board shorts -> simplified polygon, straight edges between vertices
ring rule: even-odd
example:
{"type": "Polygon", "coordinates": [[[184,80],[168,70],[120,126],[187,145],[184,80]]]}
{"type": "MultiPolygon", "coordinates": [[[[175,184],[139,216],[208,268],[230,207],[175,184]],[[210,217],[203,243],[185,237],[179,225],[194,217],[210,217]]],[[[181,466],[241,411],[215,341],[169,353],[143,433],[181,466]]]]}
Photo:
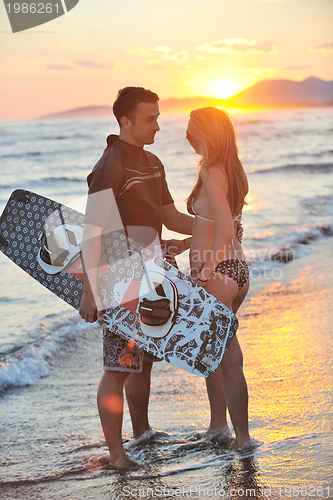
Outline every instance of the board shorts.
{"type": "Polygon", "coordinates": [[[136,346],[134,342],[130,342],[122,338],[107,328],[103,328],[103,360],[104,370],[112,371],[133,372],[139,373],[142,371],[143,361],[152,362],[162,361],[163,360],[148,353],[143,349],[136,346]]]}

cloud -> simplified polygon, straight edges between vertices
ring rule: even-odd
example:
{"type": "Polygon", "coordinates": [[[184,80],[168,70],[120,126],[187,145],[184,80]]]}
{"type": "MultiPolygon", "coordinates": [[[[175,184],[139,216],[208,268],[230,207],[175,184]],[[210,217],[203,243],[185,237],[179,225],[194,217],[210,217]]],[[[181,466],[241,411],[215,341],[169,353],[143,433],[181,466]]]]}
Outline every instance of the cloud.
{"type": "Polygon", "coordinates": [[[113,64],[106,65],[104,64],[98,63],[94,61],[86,60],[82,60],[78,61],[75,61],[75,63],[79,66],[83,68],[90,69],[100,69],[113,68],[113,64]]]}
{"type": "Polygon", "coordinates": [[[148,60],[147,63],[148,68],[154,70],[164,70],[168,69],[166,64],[162,64],[159,60],[148,60]]]}
{"type": "Polygon", "coordinates": [[[250,68],[236,67],[232,69],[236,72],[250,75],[261,76],[267,74],[274,73],[278,70],[275,68],[250,68]]]}
{"type": "MultiPolygon", "coordinates": [[[[112,63],[108,65],[88,60],[79,60],[74,62],[74,64],[86,69],[109,69],[115,67],[112,63]]],[[[69,70],[73,69],[73,67],[67,64],[56,64],[50,63],[47,67],[48,70],[69,70]]]]}
{"type": "Polygon", "coordinates": [[[49,64],[47,67],[48,70],[68,70],[72,69],[69,65],[65,64],[49,64]]]}
{"type": "Polygon", "coordinates": [[[248,40],[240,38],[238,39],[226,39],[222,41],[218,41],[213,43],[209,43],[201,46],[196,49],[204,52],[214,53],[237,54],[249,53],[256,54],[273,54],[277,53],[277,49],[272,44],[268,43],[259,43],[255,40],[248,40]]]}
{"type": "MultiPolygon", "coordinates": [[[[148,57],[163,57],[161,58],[168,61],[172,61],[176,63],[181,63],[189,58],[188,52],[184,51],[173,52],[172,48],[164,46],[158,46],[154,48],[143,49],[145,48],[140,48],[128,49],[127,53],[130,54],[148,57]]],[[[154,63],[160,64],[158,60],[154,60],[154,63]]]]}
{"type": "Polygon", "coordinates": [[[314,66],[308,65],[291,65],[293,66],[284,67],[286,68],[281,68],[281,71],[301,71],[310,69],[314,66]]]}
{"type": "Polygon", "coordinates": [[[180,63],[188,59],[189,57],[188,53],[185,51],[180,51],[173,54],[164,54],[163,57],[164,59],[173,61],[179,63],[180,63]]]}
{"type": "Polygon", "coordinates": [[[168,47],[162,46],[158,46],[155,48],[151,48],[145,49],[141,47],[132,49],[128,49],[127,52],[129,54],[144,56],[150,57],[158,55],[161,55],[161,53],[167,54],[171,52],[172,52],[173,49],[168,47]]]}
{"type": "Polygon", "coordinates": [[[316,47],[312,49],[309,49],[309,52],[324,52],[328,53],[333,52],[333,42],[328,42],[330,43],[325,43],[316,47]]]}

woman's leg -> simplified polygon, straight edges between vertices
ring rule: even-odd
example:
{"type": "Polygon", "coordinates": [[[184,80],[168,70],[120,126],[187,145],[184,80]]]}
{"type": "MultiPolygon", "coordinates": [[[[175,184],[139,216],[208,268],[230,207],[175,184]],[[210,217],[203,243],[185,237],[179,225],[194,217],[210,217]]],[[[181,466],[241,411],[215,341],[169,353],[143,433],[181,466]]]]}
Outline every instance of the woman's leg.
{"type": "MultiPolygon", "coordinates": [[[[236,445],[239,447],[247,446],[250,442],[250,438],[248,432],[248,411],[247,413],[248,400],[247,387],[242,367],[243,363],[242,353],[236,336],[226,353],[220,366],[213,376],[206,379],[207,390],[211,409],[211,422],[208,430],[205,436],[218,432],[228,433],[229,429],[226,418],[226,404],[229,409],[229,411],[236,435],[236,445]]],[[[237,311],[244,299],[249,287],[249,281],[239,290],[237,284],[231,279],[224,275],[218,274],[209,280],[205,290],[211,293],[228,307],[235,312],[237,311]]]]}
{"type": "MultiPolygon", "coordinates": [[[[210,405],[211,415],[211,419],[209,427],[204,436],[205,437],[218,433],[223,433],[227,435],[231,435],[227,420],[227,406],[226,404],[223,386],[223,375],[221,365],[214,374],[213,376],[206,378],[206,387],[210,405]]],[[[249,280],[242,288],[238,290],[237,294],[231,305],[233,312],[236,313],[245,298],[249,288],[249,280]]],[[[215,289],[215,293],[217,293],[215,289]]]]}
{"type": "Polygon", "coordinates": [[[232,304],[232,311],[236,314],[239,308],[243,302],[248,292],[250,284],[250,280],[248,280],[244,286],[240,289],[239,290],[232,304]]]}
{"type": "MultiPolygon", "coordinates": [[[[206,387],[210,405],[211,415],[211,419],[209,427],[204,436],[205,437],[218,433],[231,434],[227,421],[227,407],[225,399],[221,365],[211,377],[206,378],[206,387]]],[[[205,288],[210,293],[223,302],[230,310],[234,299],[238,291],[238,286],[234,281],[221,274],[216,274],[210,279],[205,288]]]]}
{"type": "Polygon", "coordinates": [[[223,384],[226,402],[234,429],[236,434],[236,444],[237,448],[244,448],[252,445],[248,430],[248,394],[246,381],[243,372],[243,356],[236,336],[235,336],[222,360],[221,364],[223,376],[223,384]]]}
{"type": "Polygon", "coordinates": [[[222,433],[231,436],[231,432],[228,425],[227,418],[227,408],[224,394],[222,372],[221,366],[219,366],[215,373],[210,377],[206,378],[206,387],[210,405],[211,415],[210,425],[204,436],[205,437],[218,433],[222,433]]]}

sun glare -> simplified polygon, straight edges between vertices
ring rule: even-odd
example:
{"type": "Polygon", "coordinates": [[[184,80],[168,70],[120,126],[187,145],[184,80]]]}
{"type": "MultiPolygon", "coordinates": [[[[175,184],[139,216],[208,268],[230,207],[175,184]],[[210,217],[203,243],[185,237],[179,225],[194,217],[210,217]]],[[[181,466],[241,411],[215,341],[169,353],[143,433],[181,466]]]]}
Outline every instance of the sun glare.
{"type": "Polygon", "coordinates": [[[237,90],[236,86],[233,82],[228,80],[223,80],[225,81],[219,81],[215,86],[215,91],[216,97],[221,98],[227,98],[232,96],[236,94],[237,90]]]}

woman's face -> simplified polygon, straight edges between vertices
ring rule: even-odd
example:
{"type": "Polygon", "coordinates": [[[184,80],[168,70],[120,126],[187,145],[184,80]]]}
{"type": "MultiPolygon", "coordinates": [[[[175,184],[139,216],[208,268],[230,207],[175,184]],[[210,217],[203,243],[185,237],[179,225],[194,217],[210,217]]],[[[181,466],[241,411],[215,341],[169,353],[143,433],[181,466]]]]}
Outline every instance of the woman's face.
{"type": "Polygon", "coordinates": [[[188,125],[186,133],[186,138],[197,154],[202,154],[200,150],[200,144],[197,138],[197,133],[193,124],[193,122],[190,118],[188,125]]]}

